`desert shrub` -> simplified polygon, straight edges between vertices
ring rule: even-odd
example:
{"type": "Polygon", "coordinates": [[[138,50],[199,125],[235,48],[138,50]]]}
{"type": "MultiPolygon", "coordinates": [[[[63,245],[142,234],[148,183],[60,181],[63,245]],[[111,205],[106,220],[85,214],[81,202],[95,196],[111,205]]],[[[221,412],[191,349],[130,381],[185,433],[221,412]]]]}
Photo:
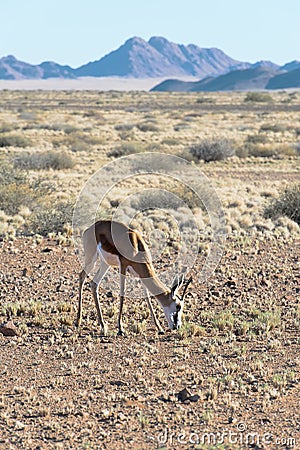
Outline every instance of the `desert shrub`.
{"type": "Polygon", "coordinates": [[[47,170],[51,168],[55,170],[71,169],[74,165],[74,161],[71,156],[64,152],[60,152],[49,151],[48,152],[32,154],[21,154],[16,157],[14,161],[14,167],[16,168],[30,170],[47,170]]]}
{"type": "Polygon", "coordinates": [[[181,122],[174,126],[174,131],[179,132],[183,130],[185,130],[191,128],[189,124],[185,122],[181,122]]]}
{"type": "Polygon", "coordinates": [[[198,144],[192,146],[189,150],[190,153],[195,160],[204,160],[205,162],[218,161],[223,160],[229,157],[234,155],[235,153],[232,143],[230,141],[223,139],[218,140],[204,140],[198,144]]]}
{"type": "Polygon", "coordinates": [[[115,126],[115,130],[118,131],[131,131],[134,127],[134,125],[132,124],[119,124],[115,126]]]}
{"type": "Polygon", "coordinates": [[[27,138],[23,136],[15,135],[2,135],[4,136],[0,136],[0,147],[7,147],[11,146],[20,147],[27,147],[31,145],[31,141],[27,138]]]}
{"type": "Polygon", "coordinates": [[[266,158],[270,158],[276,156],[278,153],[275,147],[271,147],[255,145],[249,145],[247,149],[248,151],[248,156],[261,157],[266,158]]]}
{"type": "Polygon", "coordinates": [[[262,157],[268,158],[275,157],[282,157],[297,156],[297,150],[295,147],[288,144],[272,145],[259,145],[249,144],[245,147],[247,147],[247,156],[262,157]]]}
{"type": "Polygon", "coordinates": [[[266,143],[268,139],[264,134],[256,134],[252,135],[248,135],[246,139],[246,142],[249,143],[257,144],[262,143],[266,143]]]}
{"type": "Polygon", "coordinates": [[[273,100],[272,96],[268,93],[260,92],[248,92],[244,100],[246,102],[272,102],[273,100]]]}
{"type": "Polygon", "coordinates": [[[169,146],[174,146],[179,144],[178,139],[172,138],[166,138],[161,141],[161,144],[169,146]]]}
{"type": "Polygon", "coordinates": [[[67,134],[70,134],[75,132],[79,130],[75,127],[66,123],[56,123],[52,124],[46,123],[31,123],[24,125],[23,128],[24,130],[29,129],[36,129],[54,131],[61,131],[67,134]]]}
{"type": "Polygon", "coordinates": [[[160,152],[161,150],[161,145],[159,143],[155,142],[151,142],[145,147],[146,151],[153,152],[160,152]]]}
{"type": "Polygon", "coordinates": [[[281,144],[276,148],[277,150],[278,155],[285,156],[297,156],[299,153],[296,146],[288,144],[281,144]]]}
{"type": "Polygon", "coordinates": [[[7,133],[14,130],[16,127],[17,126],[9,123],[2,123],[0,126],[0,133],[7,133]]]}
{"type": "Polygon", "coordinates": [[[71,133],[64,136],[55,138],[52,141],[53,146],[56,148],[60,147],[62,144],[68,147],[74,152],[78,152],[85,151],[92,145],[98,145],[96,144],[102,145],[104,139],[88,135],[77,133],[71,133]]]}
{"type": "Polygon", "coordinates": [[[270,131],[274,133],[283,132],[286,130],[286,127],[282,126],[284,125],[276,124],[264,124],[260,127],[260,131],[265,132],[266,132],[270,131]]]}
{"type": "Polygon", "coordinates": [[[121,145],[116,147],[109,152],[108,151],[108,156],[111,157],[118,157],[125,156],[130,154],[139,153],[143,151],[144,150],[142,146],[140,144],[136,143],[124,143],[121,145]]]}
{"type": "Polygon", "coordinates": [[[6,214],[13,215],[18,213],[22,205],[31,208],[42,198],[47,194],[52,191],[53,187],[47,182],[39,179],[34,181],[29,180],[28,176],[25,172],[7,165],[0,167],[0,210],[4,211],[6,214]]]}
{"type": "MultiPolygon", "coordinates": [[[[18,109],[19,113],[18,118],[22,120],[31,121],[32,121],[36,120],[36,116],[34,112],[30,111],[25,111],[21,109],[18,109]]],[[[25,95],[24,100],[26,97],[25,95]]]]}
{"type": "Polygon", "coordinates": [[[214,99],[210,97],[201,97],[196,100],[196,103],[201,104],[211,104],[215,103],[215,99],[214,99]]]}
{"type": "Polygon", "coordinates": [[[181,199],[173,195],[169,192],[162,190],[147,190],[140,193],[140,195],[135,198],[131,201],[131,207],[139,211],[143,211],[150,208],[167,209],[178,209],[181,205],[181,199]]]}
{"type": "Polygon", "coordinates": [[[237,147],[235,151],[235,155],[240,158],[245,158],[249,156],[248,145],[242,145],[244,146],[237,147]]]}
{"type": "Polygon", "coordinates": [[[145,132],[154,132],[159,130],[159,129],[155,123],[148,121],[150,122],[145,122],[138,124],[137,123],[137,127],[140,131],[145,132]]]}
{"type": "Polygon", "coordinates": [[[44,236],[48,236],[49,233],[63,233],[66,229],[67,225],[70,225],[72,222],[73,206],[72,202],[60,202],[52,203],[48,202],[48,203],[39,205],[34,209],[33,213],[30,217],[28,227],[28,231],[44,236]]]}
{"type": "Polygon", "coordinates": [[[294,221],[300,226],[300,183],[299,183],[287,188],[280,194],[278,198],[272,199],[266,207],[264,211],[264,217],[267,218],[275,219],[281,216],[285,216],[294,221]]]}

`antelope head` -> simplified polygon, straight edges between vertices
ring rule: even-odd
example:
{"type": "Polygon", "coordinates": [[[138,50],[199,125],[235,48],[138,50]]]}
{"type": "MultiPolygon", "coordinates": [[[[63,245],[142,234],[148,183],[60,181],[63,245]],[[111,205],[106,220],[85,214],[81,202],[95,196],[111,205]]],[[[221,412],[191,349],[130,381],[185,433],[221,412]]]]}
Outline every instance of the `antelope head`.
{"type": "Polygon", "coordinates": [[[192,281],[192,277],[186,280],[183,274],[179,277],[177,275],[173,281],[170,295],[172,301],[170,306],[164,308],[169,327],[172,330],[177,330],[181,327],[182,323],[182,315],[184,303],[185,294],[189,285],[192,281]]]}

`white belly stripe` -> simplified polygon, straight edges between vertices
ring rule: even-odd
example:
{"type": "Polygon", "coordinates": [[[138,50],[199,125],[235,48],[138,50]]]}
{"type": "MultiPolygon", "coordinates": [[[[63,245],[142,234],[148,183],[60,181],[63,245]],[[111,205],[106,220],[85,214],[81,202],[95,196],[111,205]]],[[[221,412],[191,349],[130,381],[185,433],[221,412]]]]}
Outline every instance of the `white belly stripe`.
{"type": "MultiPolygon", "coordinates": [[[[97,247],[98,252],[101,258],[102,257],[105,261],[105,262],[111,266],[119,266],[120,264],[119,258],[118,256],[105,251],[105,250],[102,249],[101,243],[99,243],[97,247]]],[[[135,277],[139,277],[138,273],[129,265],[128,268],[129,273],[135,277]]]]}

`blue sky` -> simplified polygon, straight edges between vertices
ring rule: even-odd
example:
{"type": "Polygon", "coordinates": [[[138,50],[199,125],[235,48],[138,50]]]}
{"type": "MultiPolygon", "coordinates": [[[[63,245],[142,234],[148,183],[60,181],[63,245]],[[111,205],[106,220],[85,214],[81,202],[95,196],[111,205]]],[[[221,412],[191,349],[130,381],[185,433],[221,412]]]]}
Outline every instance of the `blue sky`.
{"type": "Polygon", "coordinates": [[[163,36],[174,42],[185,44],[193,43],[201,47],[218,47],[235,59],[253,62],[264,59],[283,64],[294,59],[300,60],[300,0],[182,0],[152,0],[148,2],[137,0],[1,0],[0,5],[1,24],[0,31],[0,57],[11,54],[24,61],[35,64],[48,60],[77,67],[87,62],[96,60],[123,44],[125,40],[133,36],[139,36],[147,40],[152,36],[163,36]]]}

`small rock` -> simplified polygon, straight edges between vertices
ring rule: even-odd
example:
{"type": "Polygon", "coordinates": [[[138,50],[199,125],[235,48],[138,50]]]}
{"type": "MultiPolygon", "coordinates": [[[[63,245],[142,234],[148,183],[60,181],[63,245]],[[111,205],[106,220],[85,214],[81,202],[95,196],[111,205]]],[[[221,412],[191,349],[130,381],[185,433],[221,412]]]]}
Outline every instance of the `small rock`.
{"type": "Polygon", "coordinates": [[[224,285],[232,289],[235,289],[237,285],[236,281],[234,280],[230,280],[226,281],[224,285]]]}
{"type": "Polygon", "coordinates": [[[191,402],[197,402],[200,398],[201,397],[197,394],[193,395],[188,398],[191,402]]]}
{"type": "Polygon", "coordinates": [[[180,391],[177,395],[178,400],[183,402],[187,400],[188,399],[190,399],[191,395],[189,391],[185,388],[184,389],[180,391]]]}
{"type": "Polygon", "coordinates": [[[0,325],[0,333],[1,333],[5,336],[16,336],[18,335],[18,331],[17,328],[12,321],[10,321],[0,325]]]}
{"type": "Polygon", "coordinates": [[[17,431],[24,430],[25,428],[25,424],[23,422],[17,421],[15,423],[15,428],[17,431]]]}
{"type": "Polygon", "coordinates": [[[237,418],[236,418],[232,416],[231,415],[228,419],[228,423],[231,424],[233,424],[237,422],[237,418]]]}
{"type": "Polygon", "coordinates": [[[106,409],[104,409],[101,411],[103,416],[105,419],[109,418],[111,414],[110,410],[106,409]]]}

